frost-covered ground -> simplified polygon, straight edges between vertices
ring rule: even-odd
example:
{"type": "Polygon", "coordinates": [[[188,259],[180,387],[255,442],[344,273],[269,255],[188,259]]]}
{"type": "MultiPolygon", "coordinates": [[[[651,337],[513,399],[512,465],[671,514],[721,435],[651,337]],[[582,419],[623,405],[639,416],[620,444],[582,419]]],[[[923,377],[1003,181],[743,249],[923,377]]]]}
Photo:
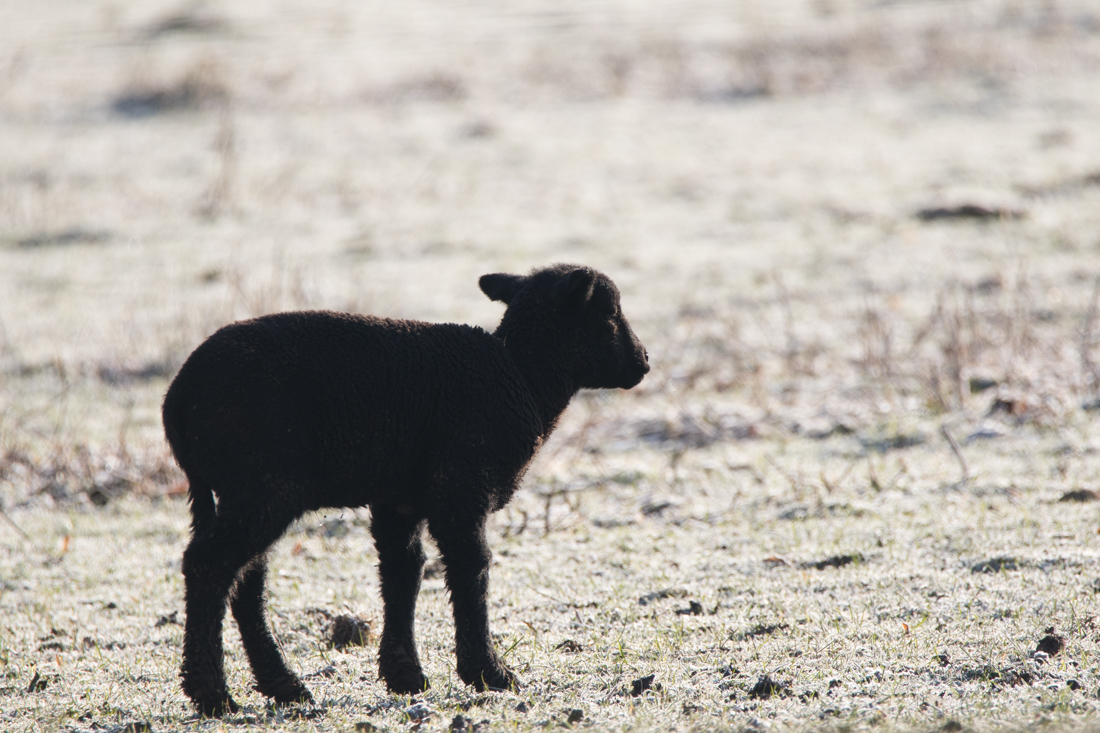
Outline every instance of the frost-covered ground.
{"type": "Polygon", "coordinates": [[[493,326],[501,310],[476,289],[479,274],[572,260],[602,268],[621,286],[625,311],[650,352],[655,371],[634,392],[582,395],[530,473],[524,491],[494,519],[493,630],[526,684],[520,694],[480,697],[456,685],[443,581],[429,576],[420,601],[419,636],[433,685],[422,730],[447,729],[456,716],[497,729],[571,725],[604,729],[980,729],[1095,725],[1100,685],[1097,626],[1100,354],[1100,11],[1091,2],[777,2],[247,3],[56,3],[0,7],[0,659],[2,729],[107,730],[147,721],[154,730],[271,727],[290,730],[410,729],[409,700],[388,697],[375,677],[375,648],[327,649],[328,617],[340,613],[381,618],[367,510],[307,517],[274,549],[271,612],[282,645],[321,703],[303,719],[267,707],[252,688],[234,628],[226,632],[231,685],[247,712],[222,723],[195,721],[177,685],[186,513],[181,482],[159,434],[158,403],[172,373],[203,337],[232,319],[283,309],[320,307],[493,326]],[[1047,635],[1064,639],[1058,654],[1033,654],[1047,635]],[[651,691],[632,697],[632,683],[654,674],[651,691]]]}

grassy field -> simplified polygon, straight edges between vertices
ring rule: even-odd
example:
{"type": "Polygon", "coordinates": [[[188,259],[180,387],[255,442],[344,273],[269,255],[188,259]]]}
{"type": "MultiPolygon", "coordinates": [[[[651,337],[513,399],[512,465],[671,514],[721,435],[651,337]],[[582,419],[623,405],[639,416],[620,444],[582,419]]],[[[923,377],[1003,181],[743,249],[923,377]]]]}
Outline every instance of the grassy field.
{"type": "Polygon", "coordinates": [[[1100,11],[1091,0],[656,2],[390,3],[47,3],[0,6],[0,724],[10,731],[319,730],[747,730],[1089,730],[1100,724],[1100,134],[1100,11]],[[306,517],[272,550],[271,617],[283,649],[318,699],[313,709],[275,709],[254,691],[233,623],[226,632],[229,684],[245,711],[220,721],[197,720],[178,687],[186,488],[160,434],[159,401],[176,367],[205,336],[231,320],[284,309],[329,308],[493,327],[502,310],[477,290],[478,275],[576,260],[607,272],[622,288],[624,308],[655,368],[635,391],[580,395],[510,506],[494,516],[491,609],[498,646],[525,683],[517,694],[475,695],[455,676],[449,603],[436,567],[430,564],[419,606],[418,635],[432,689],[416,701],[389,696],[376,678],[376,646],[330,649],[332,618],[352,614],[379,628],[381,608],[367,509],[306,517]]]}

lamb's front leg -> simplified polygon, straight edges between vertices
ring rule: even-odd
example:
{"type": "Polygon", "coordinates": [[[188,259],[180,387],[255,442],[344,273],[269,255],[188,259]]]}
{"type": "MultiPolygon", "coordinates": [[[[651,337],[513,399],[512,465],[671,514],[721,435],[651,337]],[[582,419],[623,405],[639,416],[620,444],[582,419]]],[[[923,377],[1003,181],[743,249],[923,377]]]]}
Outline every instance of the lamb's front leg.
{"type": "Polygon", "coordinates": [[[429,518],[429,529],[439,548],[445,565],[446,579],[452,602],[455,625],[457,671],[462,680],[479,691],[489,690],[498,691],[518,689],[519,685],[516,675],[501,662],[492,645],[488,621],[487,600],[491,553],[485,537],[485,517],[447,515],[429,518]]]}
{"type": "Polygon", "coordinates": [[[384,607],[384,624],[379,649],[379,674],[391,691],[400,694],[417,694],[429,687],[418,658],[414,635],[415,607],[425,560],[421,540],[422,522],[382,506],[372,506],[371,530],[379,556],[379,569],[384,607]]]}

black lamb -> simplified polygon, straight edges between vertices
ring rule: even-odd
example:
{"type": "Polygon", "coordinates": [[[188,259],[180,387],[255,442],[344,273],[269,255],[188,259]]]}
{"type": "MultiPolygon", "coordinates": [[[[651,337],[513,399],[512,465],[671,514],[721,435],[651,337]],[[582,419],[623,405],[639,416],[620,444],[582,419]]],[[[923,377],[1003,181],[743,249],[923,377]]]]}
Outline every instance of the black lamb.
{"type": "Polygon", "coordinates": [[[393,693],[414,694],[427,688],[414,641],[414,616],[424,560],[420,537],[425,523],[441,551],[454,614],[457,673],[479,691],[517,688],[517,677],[501,662],[491,642],[486,605],[491,554],[485,535],[487,515],[508,503],[528,465],[577,391],[583,388],[633,388],[649,372],[647,354],[620,310],[619,291],[608,277],[586,266],[554,265],[527,275],[488,274],[478,282],[485,295],[508,306],[494,334],[475,327],[378,318],[331,312],[280,313],[231,324],[215,333],[191,354],[168,389],[163,406],[164,433],[188,481],[193,536],[183,556],[186,616],[181,685],[202,714],[216,716],[239,710],[227,688],[223,665],[222,626],[227,598],[260,692],[280,703],[308,701],[311,693],[284,661],[265,619],[266,552],[294,520],[313,509],[370,506],[371,530],[378,552],[385,621],[379,649],[379,674],[393,693]]]}

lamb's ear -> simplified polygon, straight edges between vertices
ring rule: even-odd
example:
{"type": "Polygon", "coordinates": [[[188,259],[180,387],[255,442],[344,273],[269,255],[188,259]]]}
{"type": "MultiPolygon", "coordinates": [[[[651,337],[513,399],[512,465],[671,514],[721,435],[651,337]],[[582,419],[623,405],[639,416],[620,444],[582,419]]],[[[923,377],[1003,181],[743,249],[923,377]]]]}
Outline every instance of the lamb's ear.
{"type": "Polygon", "coordinates": [[[594,291],[596,275],[594,271],[584,268],[578,268],[561,277],[555,285],[553,291],[553,297],[559,305],[569,308],[582,306],[589,301],[594,291]]]}
{"type": "Polygon", "coordinates": [[[502,302],[507,305],[528,280],[526,276],[502,273],[494,273],[481,276],[479,280],[479,288],[492,300],[502,302]]]}

